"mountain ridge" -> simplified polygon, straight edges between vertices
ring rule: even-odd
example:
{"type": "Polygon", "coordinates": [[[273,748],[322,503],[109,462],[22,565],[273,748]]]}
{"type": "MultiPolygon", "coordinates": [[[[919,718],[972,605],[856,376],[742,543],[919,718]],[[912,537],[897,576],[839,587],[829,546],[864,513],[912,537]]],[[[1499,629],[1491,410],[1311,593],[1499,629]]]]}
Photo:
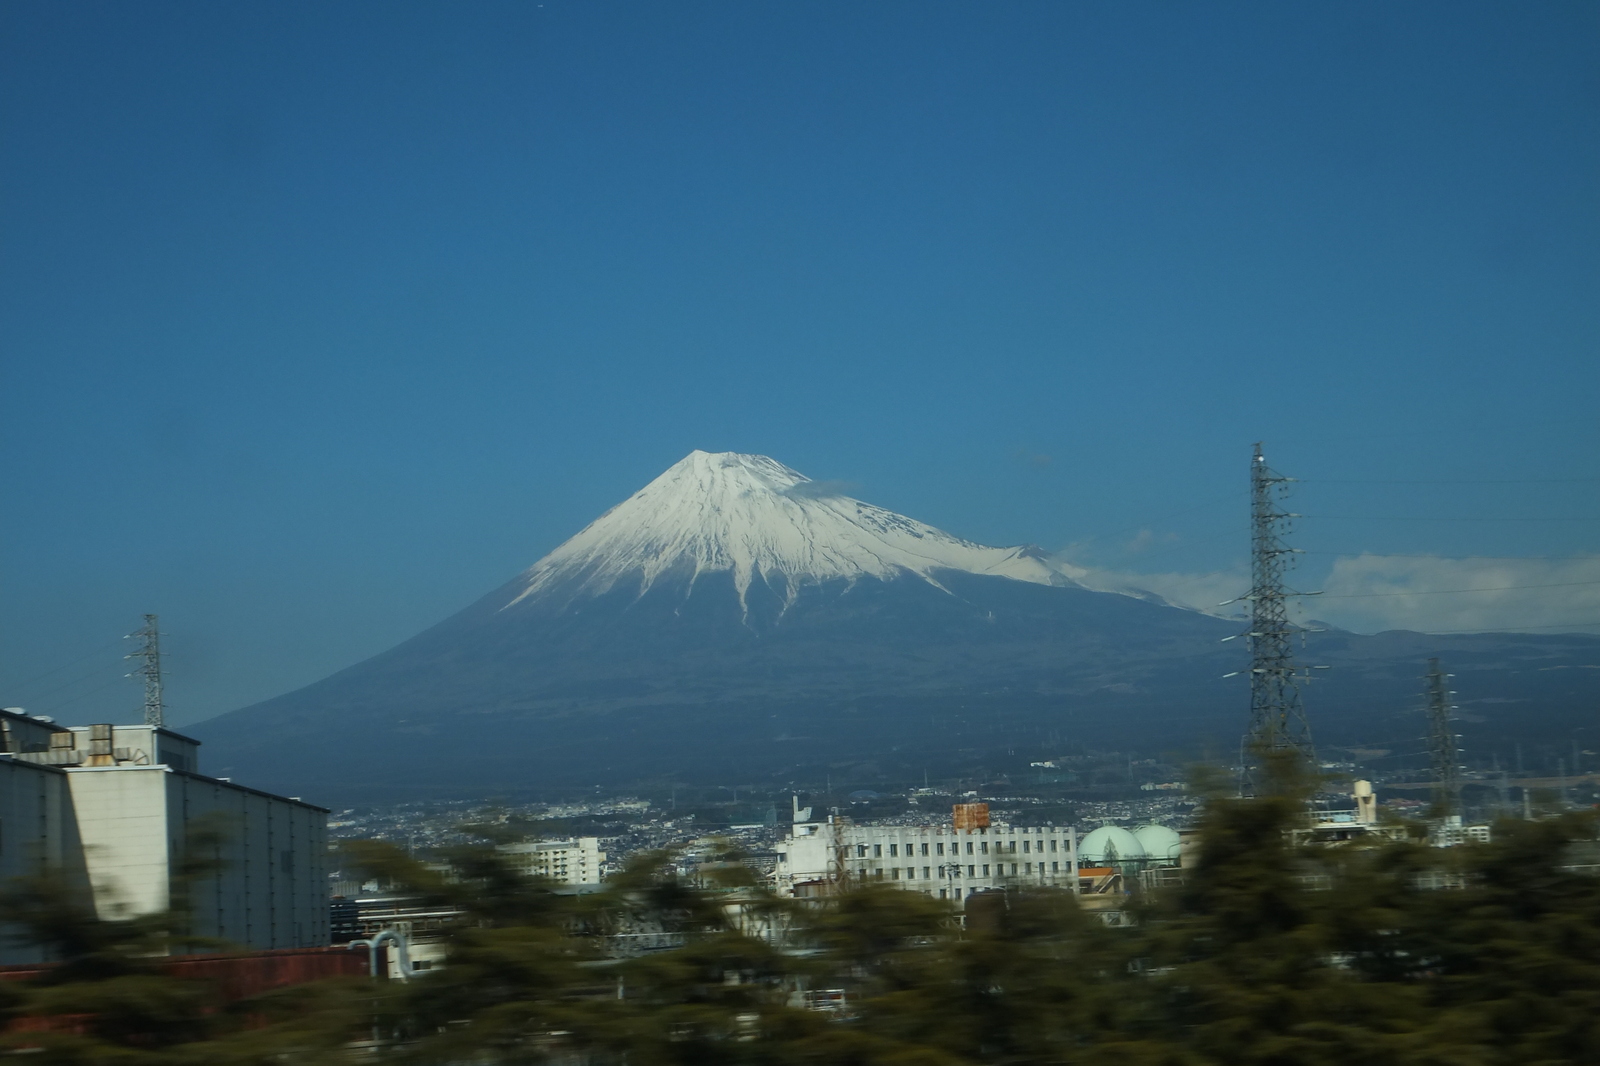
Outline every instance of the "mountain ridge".
{"type": "MultiPolygon", "coordinates": [[[[1222,680],[1243,665],[1237,623],[1140,595],[1089,588],[1029,547],[989,548],[837,493],[766,457],[696,451],[498,589],[398,646],[300,689],[197,725],[210,770],[297,795],[359,798],[627,784],[647,780],[822,777],[872,779],[874,774],[996,765],[1050,742],[1145,750],[1236,749],[1249,700],[1244,679],[1222,680]]],[[[1360,635],[1337,631],[1310,635],[1306,661],[1335,666],[1306,696],[1318,742],[1411,741],[1423,657],[1442,654],[1461,680],[1463,706],[1476,698],[1477,734],[1570,730],[1600,703],[1600,670],[1563,669],[1600,663],[1600,638],[1571,635],[1360,635]]]]}

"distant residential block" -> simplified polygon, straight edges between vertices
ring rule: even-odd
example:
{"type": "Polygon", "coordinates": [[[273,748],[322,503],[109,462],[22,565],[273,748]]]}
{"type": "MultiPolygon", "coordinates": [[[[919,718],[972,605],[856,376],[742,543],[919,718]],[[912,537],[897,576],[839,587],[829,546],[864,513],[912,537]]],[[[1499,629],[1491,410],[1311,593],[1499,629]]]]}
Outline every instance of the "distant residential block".
{"type": "Polygon", "coordinates": [[[595,884],[601,880],[601,866],[607,855],[599,849],[599,838],[590,836],[567,840],[531,842],[501,846],[499,850],[508,855],[522,870],[525,875],[541,877],[565,884],[595,884]]]}

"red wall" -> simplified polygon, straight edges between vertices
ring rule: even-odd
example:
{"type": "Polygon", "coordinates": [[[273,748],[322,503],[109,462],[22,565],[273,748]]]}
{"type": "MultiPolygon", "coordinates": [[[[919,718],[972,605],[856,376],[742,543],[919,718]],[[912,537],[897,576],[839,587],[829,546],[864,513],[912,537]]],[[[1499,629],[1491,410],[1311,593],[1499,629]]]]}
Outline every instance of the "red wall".
{"type": "MultiPolygon", "coordinates": [[[[203,954],[171,957],[161,965],[165,974],[176,978],[209,981],[219,988],[225,1001],[231,1002],[247,998],[278,988],[340,976],[366,976],[368,972],[368,953],[366,949],[351,950],[341,947],[279,949],[232,954],[203,954]]],[[[46,973],[50,966],[0,966],[0,980],[24,980],[46,973]]]]}

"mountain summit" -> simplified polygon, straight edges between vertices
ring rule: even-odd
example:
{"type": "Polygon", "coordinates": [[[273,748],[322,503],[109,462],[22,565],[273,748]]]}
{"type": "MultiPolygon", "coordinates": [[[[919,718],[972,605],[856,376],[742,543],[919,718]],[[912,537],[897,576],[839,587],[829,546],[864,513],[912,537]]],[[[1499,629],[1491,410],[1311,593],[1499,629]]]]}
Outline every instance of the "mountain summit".
{"type": "MultiPolygon", "coordinates": [[[[1086,588],[1086,576],[1032,548],[988,548],[856,499],[763,456],[696,451],[506,584],[411,640],[309,686],[194,727],[215,770],[320,802],[366,802],[673,781],[882,783],[934,775],[1028,772],[1025,762],[1087,746],[1155,753],[1198,742],[1235,748],[1249,701],[1244,681],[1221,679],[1242,666],[1236,624],[1140,596],[1086,588]]],[[[1545,719],[1590,715],[1600,692],[1600,670],[1567,668],[1598,661],[1600,639],[1575,636],[1352,634],[1314,634],[1309,656],[1335,667],[1306,700],[1318,742],[1401,743],[1420,727],[1394,709],[1413,705],[1423,659],[1444,656],[1483,711],[1528,732],[1522,708],[1535,700],[1545,719]]]]}
{"type": "Polygon", "coordinates": [[[509,606],[541,594],[597,596],[622,587],[644,596],[664,575],[686,580],[691,589],[701,575],[728,572],[741,606],[747,613],[749,588],[757,580],[779,594],[786,608],[794,603],[802,587],[838,580],[889,579],[910,574],[941,588],[937,574],[945,570],[996,576],[1049,585],[1076,584],[1070,567],[1049,561],[1037,547],[992,548],[966,541],[928,525],[849,497],[766,456],[696,450],[531,567],[509,606]]]}

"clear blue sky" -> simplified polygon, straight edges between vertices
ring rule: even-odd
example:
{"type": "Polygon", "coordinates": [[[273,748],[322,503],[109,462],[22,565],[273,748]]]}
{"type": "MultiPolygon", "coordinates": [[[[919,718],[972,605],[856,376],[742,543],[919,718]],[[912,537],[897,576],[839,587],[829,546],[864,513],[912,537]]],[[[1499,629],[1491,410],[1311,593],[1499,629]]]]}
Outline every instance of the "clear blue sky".
{"type": "MultiPolygon", "coordinates": [[[[1249,442],[1266,439],[1274,465],[1301,477],[1302,543],[1318,552],[1569,557],[1600,548],[1600,7],[1592,3],[543,3],[6,3],[0,12],[0,700],[71,718],[133,715],[138,699],[110,643],[158,610],[167,636],[174,720],[195,721],[304,683],[401,640],[502,582],[693,448],[764,452],[815,477],[854,481],[862,497],[987,543],[1034,542],[1114,570],[1225,574],[1243,560],[1243,487],[1249,442]]],[[[1325,578],[1337,555],[1307,556],[1307,582],[1325,578]]]]}

